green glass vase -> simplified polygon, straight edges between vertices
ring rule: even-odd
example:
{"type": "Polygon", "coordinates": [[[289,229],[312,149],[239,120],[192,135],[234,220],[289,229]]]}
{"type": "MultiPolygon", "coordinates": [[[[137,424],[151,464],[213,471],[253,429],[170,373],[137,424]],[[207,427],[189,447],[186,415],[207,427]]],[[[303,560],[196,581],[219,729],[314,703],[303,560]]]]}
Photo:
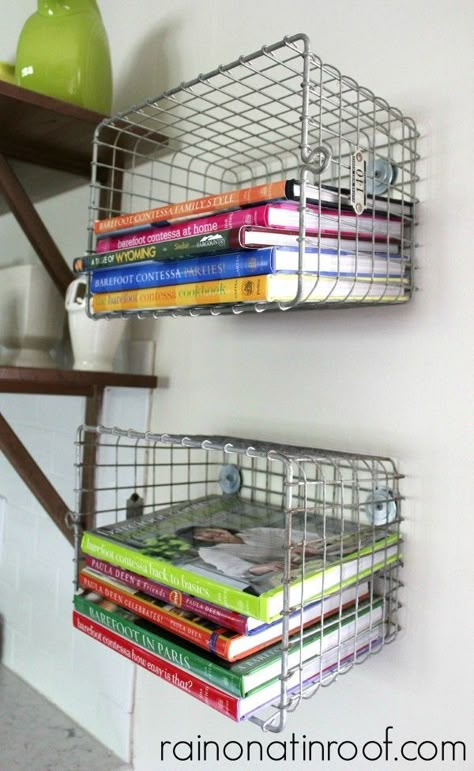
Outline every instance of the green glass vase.
{"type": "Polygon", "coordinates": [[[108,115],[111,111],[112,95],[112,76],[109,46],[105,29],[96,0],[38,0],[38,10],[25,21],[18,41],[16,59],[16,81],[19,86],[108,115]]]}

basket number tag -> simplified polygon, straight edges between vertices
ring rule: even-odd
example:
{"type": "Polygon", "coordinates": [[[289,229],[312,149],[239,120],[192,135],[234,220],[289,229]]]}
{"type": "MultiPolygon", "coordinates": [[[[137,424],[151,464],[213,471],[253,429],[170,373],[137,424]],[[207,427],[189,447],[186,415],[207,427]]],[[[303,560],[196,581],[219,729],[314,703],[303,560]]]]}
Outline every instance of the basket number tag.
{"type": "Polygon", "coordinates": [[[351,157],[350,172],[350,201],[356,214],[362,214],[366,206],[366,163],[364,153],[358,148],[351,157]]]}

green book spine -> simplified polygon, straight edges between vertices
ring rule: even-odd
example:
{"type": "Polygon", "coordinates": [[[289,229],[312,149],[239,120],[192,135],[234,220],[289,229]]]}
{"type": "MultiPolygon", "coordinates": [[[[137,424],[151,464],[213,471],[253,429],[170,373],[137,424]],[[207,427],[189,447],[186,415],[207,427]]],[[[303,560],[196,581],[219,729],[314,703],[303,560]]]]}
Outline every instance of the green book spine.
{"type": "Polygon", "coordinates": [[[208,659],[194,652],[163,636],[150,631],[151,624],[144,624],[143,629],[138,623],[134,623],[134,615],[125,610],[119,609],[112,611],[77,594],[74,598],[74,605],[77,611],[90,618],[94,621],[150,651],[161,658],[168,661],[184,670],[189,671],[201,677],[225,691],[238,696],[244,696],[242,678],[210,658],[208,659]]]}
{"type": "Polygon", "coordinates": [[[203,254],[207,255],[241,248],[237,229],[230,229],[217,232],[211,236],[207,235],[199,235],[135,247],[99,253],[76,258],[73,262],[73,269],[75,273],[82,273],[101,268],[124,266],[140,262],[164,260],[177,260],[195,255],[203,254]]]}
{"type": "Polygon", "coordinates": [[[268,620],[260,597],[248,594],[238,589],[224,585],[205,576],[199,576],[181,567],[173,565],[167,561],[145,555],[137,551],[133,551],[124,546],[101,537],[87,530],[82,537],[82,550],[87,554],[126,569],[155,581],[208,601],[212,603],[264,621],[268,620]]]}
{"type": "MultiPolygon", "coordinates": [[[[118,606],[103,605],[94,592],[92,600],[88,594],[77,594],[74,599],[75,609],[104,627],[159,656],[163,660],[199,676],[230,694],[243,697],[280,677],[282,649],[279,643],[232,664],[224,664],[207,652],[194,651],[192,645],[183,644],[170,633],[164,632],[149,622],[118,606]]],[[[375,598],[355,608],[347,608],[341,616],[323,624],[319,623],[303,632],[302,640],[290,643],[288,650],[290,667],[298,667],[301,662],[320,655],[367,628],[381,624],[383,620],[383,600],[375,598]]]]}
{"type": "MultiPolygon", "coordinates": [[[[97,558],[178,590],[192,595],[212,603],[257,619],[267,622],[279,617],[281,611],[283,597],[281,585],[258,596],[253,595],[221,583],[216,579],[194,573],[157,557],[152,557],[86,530],[81,543],[83,552],[97,558]]],[[[307,575],[304,580],[305,591],[304,602],[329,594],[370,576],[374,571],[394,563],[401,557],[397,546],[398,536],[393,534],[344,558],[341,562],[326,566],[326,570],[307,575]],[[345,575],[346,566],[350,567],[349,574],[345,575]]],[[[301,584],[301,580],[292,582],[290,589],[290,601],[297,605],[301,584]]]]}

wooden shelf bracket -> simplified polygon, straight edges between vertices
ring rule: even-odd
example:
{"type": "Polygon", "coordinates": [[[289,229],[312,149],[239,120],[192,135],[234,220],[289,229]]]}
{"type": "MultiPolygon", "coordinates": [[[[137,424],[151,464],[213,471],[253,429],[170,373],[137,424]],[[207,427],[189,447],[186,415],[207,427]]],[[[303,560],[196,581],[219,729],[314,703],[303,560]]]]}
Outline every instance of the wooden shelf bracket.
{"type": "Polygon", "coordinates": [[[0,412],[0,448],[27,486],[43,507],[68,541],[73,545],[73,534],[66,524],[66,516],[69,512],[69,508],[47,478],[41,469],[0,412]]]}
{"type": "Polygon", "coordinates": [[[0,187],[8,202],[11,210],[25,234],[61,293],[64,297],[67,288],[74,276],[23,187],[15,173],[5,157],[0,152],[0,187]]]}

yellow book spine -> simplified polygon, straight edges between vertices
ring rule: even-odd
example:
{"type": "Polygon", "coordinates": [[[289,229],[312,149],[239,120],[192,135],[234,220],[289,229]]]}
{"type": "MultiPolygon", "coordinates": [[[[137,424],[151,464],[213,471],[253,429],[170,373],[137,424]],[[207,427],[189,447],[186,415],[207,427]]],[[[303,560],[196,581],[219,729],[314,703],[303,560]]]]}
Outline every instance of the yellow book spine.
{"type": "Polygon", "coordinates": [[[127,291],[106,293],[93,295],[92,300],[92,311],[96,313],[133,310],[151,310],[163,307],[178,307],[194,305],[207,304],[250,302],[265,300],[267,296],[267,285],[266,276],[249,277],[192,283],[127,291]]]}

